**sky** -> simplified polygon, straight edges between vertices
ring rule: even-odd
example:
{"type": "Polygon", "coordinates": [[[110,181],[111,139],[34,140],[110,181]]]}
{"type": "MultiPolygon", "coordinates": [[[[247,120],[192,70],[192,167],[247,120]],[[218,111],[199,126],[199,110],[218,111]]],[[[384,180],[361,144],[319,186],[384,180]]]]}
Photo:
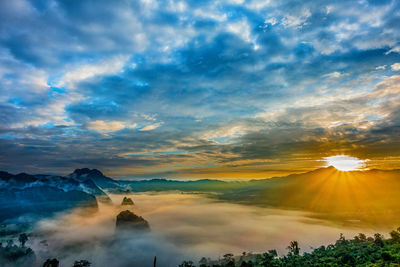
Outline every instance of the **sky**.
{"type": "Polygon", "coordinates": [[[98,168],[110,176],[129,179],[154,178],[174,178],[178,179],[219,178],[223,179],[262,178],[315,169],[326,165],[325,158],[337,155],[348,155],[364,161],[367,168],[392,169],[400,166],[400,2],[393,0],[347,1],[274,1],[270,0],[182,1],[129,0],[121,1],[68,1],[15,0],[0,2],[0,169],[11,172],[67,174],[80,167],[98,168]]]}

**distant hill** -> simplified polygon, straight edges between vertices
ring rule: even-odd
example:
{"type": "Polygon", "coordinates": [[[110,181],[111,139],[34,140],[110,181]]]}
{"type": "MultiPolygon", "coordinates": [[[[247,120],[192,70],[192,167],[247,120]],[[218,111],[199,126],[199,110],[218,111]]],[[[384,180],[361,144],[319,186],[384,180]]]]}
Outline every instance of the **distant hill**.
{"type": "Polygon", "coordinates": [[[302,210],[321,213],[332,217],[332,219],[339,218],[341,219],[346,218],[350,220],[379,221],[387,220],[400,222],[400,216],[398,212],[400,211],[400,170],[390,170],[346,171],[348,172],[339,171],[333,167],[327,167],[305,173],[267,179],[263,180],[253,181],[246,186],[233,190],[225,192],[219,196],[220,199],[242,203],[290,209],[302,210]]]}
{"type": "Polygon", "coordinates": [[[30,187],[22,189],[0,189],[0,222],[6,219],[10,219],[27,213],[34,215],[45,215],[77,207],[87,207],[97,209],[97,203],[96,198],[92,195],[79,190],[64,191],[57,188],[46,186],[40,186],[36,187],[30,187]]]}
{"type": "Polygon", "coordinates": [[[307,211],[312,212],[322,217],[342,221],[369,221],[375,223],[384,221],[400,223],[400,182],[400,170],[375,170],[342,172],[332,167],[327,167],[304,173],[258,180],[226,182],[226,181],[208,179],[188,181],[182,181],[161,179],[141,180],[115,180],[106,176],[100,170],[84,168],[76,170],[66,177],[46,175],[31,175],[23,173],[15,175],[5,172],[0,172],[0,208],[8,203],[5,196],[11,191],[32,188],[49,187],[53,190],[60,189],[64,192],[79,191],[95,196],[100,201],[111,202],[106,192],[117,193],[160,191],[201,192],[218,199],[231,202],[277,208],[307,211]]]}
{"type": "Polygon", "coordinates": [[[111,201],[107,194],[94,183],[89,177],[79,180],[68,177],[57,176],[53,175],[33,175],[22,173],[15,175],[6,172],[0,171],[0,221],[21,215],[25,213],[40,214],[45,214],[60,211],[71,208],[78,207],[90,207],[97,208],[97,201],[110,203],[111,201]]]}
{"type": "Polygon", "coordinates": [[[327,167],[314,170],[309,172],[259,180],[229,182],[216,180],[178,181],[173,180],[157,179],[138,181],[118,181],[122,186],[124,192],[129,191],[133,192],[177,190],[187,192],[200,192],[209,193],[214,192],[213,197],[226,201],[252,205],[314,212],[318,216],[335,220],[354,222],[360,221],[371,222],[375,225],[381,222],[390,222],[390,227],[395,223],[400,224],[400,185],[400,170],[339,171],[333,167],[327,167]]]}
{"type": "Polygon", "coordinates": [[[113,189],[118,188],[120,187],[119,182],[111,178],[107,177],[100,171],[96,169],[83,168],[81,169],[77,169],[72,173],[67,176],[70,178],[72,178],[79,181],[84,181],[88,179],[92,180],[98,187],[105,189],[113,189]]]}
{"type": "Polygon", "coordinates": [[[161,191],[170,191],[175,190],[189,192],[218,192],[236,189],[241,188],[248,185],[250,183],[247,181],[241,181],[229,182],[218,180],[214,180],[206,179],[200,180],[184,181],[161,179],[153,179],[149,180],[119,180],[119,184],[123,187],[112,191],[116,193],[131,192],[161,191]]]}

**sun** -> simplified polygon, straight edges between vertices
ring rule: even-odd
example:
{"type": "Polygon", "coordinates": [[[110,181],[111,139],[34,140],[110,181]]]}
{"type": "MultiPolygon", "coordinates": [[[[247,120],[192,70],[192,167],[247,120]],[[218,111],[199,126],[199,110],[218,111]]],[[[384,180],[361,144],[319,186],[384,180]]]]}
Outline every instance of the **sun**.
{"type": "Polygon", "coordinates": [[[326,163],[327,161],[327,166],[332,166],[341,171],[350,171],[361,170],[365,168],[366,162],[368,160],[363,160],[356,158],[358,157],[353,157],[345,155],[337,155],[335,156],[325,157],[326,163]]]}

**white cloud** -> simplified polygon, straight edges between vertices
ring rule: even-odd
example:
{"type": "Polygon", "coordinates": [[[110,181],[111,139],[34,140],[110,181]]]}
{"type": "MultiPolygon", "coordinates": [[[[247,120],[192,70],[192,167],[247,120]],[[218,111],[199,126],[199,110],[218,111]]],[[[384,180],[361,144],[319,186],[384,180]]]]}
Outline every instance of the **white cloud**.
{"type": "Polygon", "coordinates": [[[249,25],[246,20],[241,20],[227,25],[227,31],[228,31],[237,35],[242,39],[247,42],[250,42],[251,40],[250,26],[249,25]]]}
{"type": "Polygon", "coordinates": [[[339,78],[345,76],[345,74],[341,73],[336,71],[336,72],[329,73],[324,75],[324,77],[331,78],[329,79],[339,78]]]}
{"type": "Polygon", "coordinates": [[[109,132],[121,130],[125,128],[126,126],[127,125],[123,122],[119,121],[108,121],[108,122],[101,120],[97,120],[95,121],[90,122],[87,124],[87,128],[101,132],[109,132]]]}
{"type": "Polygon", "coordinates": [[[387,66],[388,65],[383,65],[382,66],[378,66],[377,65],[376,70],[385,70],[387,66]]]}
{"type": "Polygon", "coordinates": [[[270,24],[272,26],[276,25],[278,22],[279,21],[275,18],[274,17],[267,19],[263,22],[266,24],[270,24]]]}
{"type": "Polygon", "coordinates": [[[132,129],[136,129],[137,127],[137,123],[134,123],[129,125],[128,124],[127,128],[132,129]]]}
{"type": "MultiPolygon", "coordinates": [[[[400,75],[394,75],[377,84],[374,88],[369,97],[372,99],[388,97],[386,96],[391,96],[394,97],[390,99],[395,100],[394,96],[400,97],[400,75]]],[[[398,66],[400,67],[400,62],[395,64],[399,64],[398,66]]]]}
{"type": "Polygon", "coordinates": [[[400,63],[395,63],[391,65],[391,69],[395,71],[399,71],[400,69],[400,63]]]}
{"type": "Polygon", "coordinates": [[[154,130],[161,126],[164,123],[160,122],[159,123],[151,124],[144,127],[138,130],[141,131],[149,131],[154,130]]]}
{"type": "Polygon", "coordinates": [[[282,20],[282,24],[286,27],[295,27],[300,28],[307,24],[306,23],[307,19],[312,15],[309,9],[303,9],[300,14],[296,15],[291,15],[287,14],[282,20]]]}
{"type": "Polygon", "coordinates": [[[67,87],[70,89],[76,89],[76,84],[82,81],[95,77],[95,76],[116,74],[122,70],[129,57],[125,56],[118,56],[113,58],[106,60],[101,61],[94,64],[89,64],[83,65],[63,75],[59,82],[55,85],[58,87],[67,87]]]}
{"type": "Polygon", "coordinates": [[[396,46],[394,47],[384,54],[386,54],[387,55],[391,53],[400,53],[400,46],[396,46]]]}
{"type": "Polygon", "coordinates": [[[333,10],[335,8],[331,5],[327,6],[326,7],[326,14],[330,14],[333,10]]]}
{"type": "Polygon", "coordinates": [[[252,0],[250,1],[246,1],[245,5],[246,5],[247,8],[252,9],[258,11],[270,6],[272,5],[270,4],[275,4],[270,2],[272,1],[268,0],[252,0]]]}
{"type": "Polygon", "coordinates": [[[197,9],[192,13],[196,16],[202,18],[212,19],[217,21],[222,22],[227,20],[227,15],[223,13],[217,11],[210,9],[211,10],[197,9]]]}
{"type": "Polygon", "coordinates": [[[42,70],[32,69],[34,70],[26,71],[21,79],[20,78],[20,83],[29,86],[30,91],[38,93],[40,93],[44,92],[48,90],[49,86],[47,82],[48,78],[48,76],[46,72],[42,70]]]}
{"type": "Polygon", "coordinates": [[[217,139],[223,139],[223,143],[228,143],[241,136],[242,136],[251,131],[255,131],[259,130],[262,126],[261,127],[257,125],[247,125],[244,123],[235,123],[237,124],[233,124],[222,126],[214,130],[210,130],[203,133],[200,137],[202,139],[211,140],[215,141],[217,139]]]}

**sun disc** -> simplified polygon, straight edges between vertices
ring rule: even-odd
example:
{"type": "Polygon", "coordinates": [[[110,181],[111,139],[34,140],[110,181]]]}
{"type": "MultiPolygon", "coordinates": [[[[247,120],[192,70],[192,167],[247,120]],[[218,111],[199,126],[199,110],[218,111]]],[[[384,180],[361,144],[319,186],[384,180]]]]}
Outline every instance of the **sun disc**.
{"type": "Polygon", "coordinates": [[[345,155],[338,155],[334,156],[328,157],[323,158],[327,161],[327,166],[332,166],[341,171],[348,171],[361,170],[365,168],[366,162],[368,160],[362,160],[355,157],[353,157],[345,155]]]}

